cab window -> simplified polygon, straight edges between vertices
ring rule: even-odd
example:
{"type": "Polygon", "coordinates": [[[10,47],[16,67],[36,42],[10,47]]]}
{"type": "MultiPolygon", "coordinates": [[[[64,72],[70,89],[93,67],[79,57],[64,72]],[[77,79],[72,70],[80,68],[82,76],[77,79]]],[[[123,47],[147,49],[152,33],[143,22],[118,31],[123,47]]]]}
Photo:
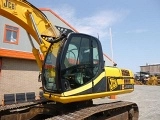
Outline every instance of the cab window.
{"type": "Polygon", "coordinates": [[[69,85],[70,89],[74,89],[80,87],[89,82],[91,82],[96,75],[98,71],[99,58],[98,47],[96,40],[90,38],[92,37],[88,36],[85,36],[82,35],[74,37],[71,38],[68,46],[67,49],[64,54],[64,59],[61,63],[61,76],[64,81],[67,81],[67,88],[69,85]]]}

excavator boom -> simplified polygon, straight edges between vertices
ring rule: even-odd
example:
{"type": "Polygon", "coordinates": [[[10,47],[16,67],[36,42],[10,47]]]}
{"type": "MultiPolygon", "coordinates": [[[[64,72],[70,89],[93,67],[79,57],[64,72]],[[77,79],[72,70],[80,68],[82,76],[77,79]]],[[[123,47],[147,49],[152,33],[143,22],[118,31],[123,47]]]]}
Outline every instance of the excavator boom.
{"type": "Polygon", "coordinates": [[[42,39],[40,35],[42,35],[51,36],[57,38],[59,36],[58,29],[56,32],[56,29],[50,22],[44,14],[38,9],[25,0],[1,0],[0,7],[0,15],[1,15],[13,21],[25,29],[28,33],[32,35],[35,40],[40,44],[42,39]],[[34,27],[36,26],[36,28],[34,27]],[[34,25],[35,23],[35,26],[34,25]]]}
{"type": "MultiPolygon", "coordinates": [[[[50,22],[45,15],[41,11],[31,4],[25,0],[0,0],[0,15],[1,15],[13,21],[25,29],[36,41],[40,46],[41,52],[45,55],[49,46],[49,43],[46,42],[46,37],[45,39],[40,36],[44,35],[42,36],[47,36],[55,38],[59,37],[59,32],[50,22]]],[[[39,57],[39,53],[37,49],[33,46],[33,50],[32,50],[35,57],[38,65],[41,71],[42,65],[41,60],[39,57]]]]}

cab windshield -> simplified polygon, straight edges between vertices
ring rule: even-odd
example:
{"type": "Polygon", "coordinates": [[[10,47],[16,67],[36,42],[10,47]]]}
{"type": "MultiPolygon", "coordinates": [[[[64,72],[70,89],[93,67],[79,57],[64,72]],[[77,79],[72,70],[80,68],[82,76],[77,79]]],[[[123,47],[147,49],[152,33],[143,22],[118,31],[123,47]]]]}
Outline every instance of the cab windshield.
{"type": "Polygon", "coordinates": [[[44,84],[43,82],[44,88],[48,91],[56,91],[57,89],[57,87],[55,81],[56,75],[55,73],[56,69],[55,71],[56,67],[56,63],[58,52],[60,45],[59,43],[54,43],[50,48],[46,56],[43,68],[43,74],[44,72],[43,77],[44,81],[43,79],[44,84]]]}

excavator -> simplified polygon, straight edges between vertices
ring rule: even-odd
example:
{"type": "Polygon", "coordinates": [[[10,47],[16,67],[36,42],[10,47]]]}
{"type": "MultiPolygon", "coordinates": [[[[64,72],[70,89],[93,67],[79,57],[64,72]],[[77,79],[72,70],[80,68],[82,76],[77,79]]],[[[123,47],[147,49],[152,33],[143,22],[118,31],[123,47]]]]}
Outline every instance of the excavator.
{"type": "Polygon", "coordinates": [[[137,104],[132,102],[124,101],[116,101],[108,103],[93,104],[93,99],[100,98],[109,97],[107,96],[129,93],[134,91],[134,79],[132,71],[127,69],[121,69],[114,66],[105,66],[103,55],[102,47],[100,41],[96,37],[82,33],[72,32],[68,34],[63,33],[58,30],[49,20],[46,15],[33,5],[25,0],[0,0],[0,15],[5,17],[13,21],[25,29],[29,36],[30,41],[33,49],[32,48],[33,55],[34,55],[41,73],[39,76],[39,80],[42,84],[43,95],[45,99],[44,101],[39,101],[32,103],[25,103],[22,105],[11,105],[4,107],[0,107],[0,119],[3,120],[39,120],[43,119],[54,120],[96,120],[100,119],[115,120],[138,120],[139,112],[137,104]],[[34,46],[32,38],[33,37],[39,45],[38,49],[34,46]],[[40,56],[39,48],[40,50],[44,57],[43,61],[40,56]]]}

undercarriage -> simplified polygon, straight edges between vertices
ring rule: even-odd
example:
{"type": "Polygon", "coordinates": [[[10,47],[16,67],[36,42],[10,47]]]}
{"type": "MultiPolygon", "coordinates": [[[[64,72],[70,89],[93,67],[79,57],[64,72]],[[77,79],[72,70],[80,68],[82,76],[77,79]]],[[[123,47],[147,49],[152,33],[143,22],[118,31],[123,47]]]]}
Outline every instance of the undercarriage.
{"type": "Polygon", "coordinates": [[[50,101],[41,101],[26,103],[17,104],[0,107],[0,120],[105,120],[138,120],[139,112],[138,107],[135,103],[122,101],[113,102],[109,103],[97,104],[93,104],[92,99],[88,101],[78,102],[66,104],[63,104],[50,101]]]}

